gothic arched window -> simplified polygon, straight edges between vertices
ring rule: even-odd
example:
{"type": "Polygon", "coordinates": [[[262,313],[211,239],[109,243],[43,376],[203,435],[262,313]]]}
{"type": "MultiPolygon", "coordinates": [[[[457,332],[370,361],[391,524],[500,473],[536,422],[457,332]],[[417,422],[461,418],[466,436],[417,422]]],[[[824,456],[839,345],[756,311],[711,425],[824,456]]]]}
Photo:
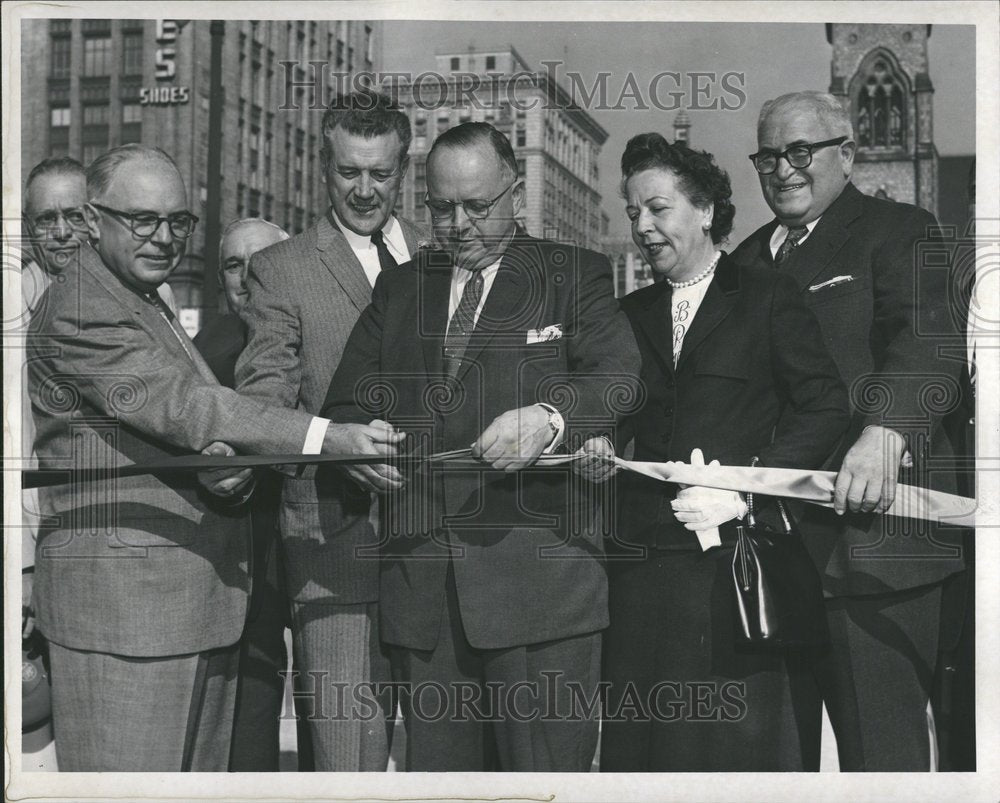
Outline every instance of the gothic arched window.
{"type": "Polygon", "coordinates": [[[853,107],[855,116],[854,122],[859,148],[905,148],[907,115],[904,79],[884,53],[870,54],[857,76],[853,107]]]}

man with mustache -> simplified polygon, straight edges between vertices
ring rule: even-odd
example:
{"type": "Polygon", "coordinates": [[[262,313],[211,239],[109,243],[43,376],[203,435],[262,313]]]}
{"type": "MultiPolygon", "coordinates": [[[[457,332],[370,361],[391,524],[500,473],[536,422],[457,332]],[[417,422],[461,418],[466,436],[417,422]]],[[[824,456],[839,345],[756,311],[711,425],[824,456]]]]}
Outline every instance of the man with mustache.
{"type": "Polygon", "coordinates": [[[29,389],[37,434],[35,444],[41,468],[75,465],[82,476],[40,490],[42,520],[36,554],[37,624],[50,643],[53,717],[58,764],[62,771],[226,771],[229,758],[239,641],[247,611],[249,528],[244,503],[253,490],[249,469],[120,477],[116,468],[189,453],[232,454],[234,449],[253,454],[395,452],[396,435],[386,426],[348,427],[248,398],[220,385],[156,290],[179,264],[198,220],[187,208],[187,194],[176,164],[163,150],[130,143],[99,156],[88,168],[85,214],[90,241],[49,288],[30,324],[28,347],[29,389]]]}
{"type": "MultiPolygon", "coordinates": [[[[319,410],[351,329],[369,301],[377,275],[409,260],[422,234],[416,225],[392,215],[407,168],[411,132],[408,117],[385,96],[363,91],[338,99],[324,115],[321,160],[330,203],[329,211],[303,233],[255,254],[250,263],[245,317],[250,337],[236,368],[237,389],[283,405],[315,413],[319,410]]],[[[362,721],[335,709],[337,683],[356,690],[364,684],[389,680],[388,662],[380,646],[377,627],[378,565],[371,553],[377,537],[370,521],[370,495],[339,473],[309,471],[284,480],[280,524],[286,562],[287,587],[293,606],[293,641],[302,705],[309,717],[316,771],[384,771],[387,764],[393,712],[386,698],[384,722],[362,721]]]]}
{"type": "Polygon", "coordinates": [[[937,651],[942,581],[965,568],[955,534],[949,536],[918,521],[880,515],[894,502],[897,480],[955,493],[953,471],[932,470],[933,459],[952,457],[941,414],[958,402],[958,362],[937,356],[942,333],[949,333],[947,270],[922,270],[917,246],[933,237],[934,216],[913,206],[863,195],[851,182],[856,150],[851,121],[836,97],[818,92],[789,93],[764,104],[758,122],[758,151],[750,157],[758,173],[762,194],[777,218],[747,238],[734,252],[735,260],[788,272],[799,285],[806,303],[815,313],[830,351],[851,394],[852,424],[843,447],[826,468],[838,471],[833,510],[808,505],[800,524],[806,543],[823,577],[831,635],[830,647],[807,656],[798,714],[807,737],[806,758],[818,770],[821,704],[825,702],[836,736],[841,770],[916,771],[930,768],[930,750],[926,711],[937,651]]]}
{"type": "Polygon", "coordinates": [[[431,463],[407,476],[390,466],[372,489],[387,494],[382,509],[381,636],[389,644],[407,730],[407,769],[418,771],[588,771],[596,748],[598,724],[594,716],[572,706],[571,688],[594,700],[599,678],[601,630],[609,624],[600,509],[593,492],[581,493],[564,468],[535,468],[538,456],[563,444],[573,451],[589,440],[614,434],[616,422],[637,394],[638,351],[628,323],[615,302],[608,259],[579,247],[531,238],[516,223],[527,197],[510,141],[488,123],[465,123],[438,136],[428,157],[426,203],[440,250],[420,249],[411,263],[380,275],[371,301],[353,331],[322,409],[337,420],[358,421],[386,417],[411,435],[411,448],[421,454],[471,448],[472,463],[458,469],[431,463]]]}

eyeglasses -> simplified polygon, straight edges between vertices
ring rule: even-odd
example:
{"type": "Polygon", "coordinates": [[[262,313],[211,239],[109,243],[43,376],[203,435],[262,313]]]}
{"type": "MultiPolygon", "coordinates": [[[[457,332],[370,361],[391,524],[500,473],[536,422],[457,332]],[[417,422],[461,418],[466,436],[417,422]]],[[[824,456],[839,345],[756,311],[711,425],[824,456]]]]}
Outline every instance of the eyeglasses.
{"type": "Polygon", "coordinates": [[[475,220],[486,219],[490,214],[492,209],[506,193],[516,185],[519,179],[516,179],[492,200],[472,199],[462,201],[440,200],[433,200],[425,193],[424,203],[430,211],[432,218],[437,219],[445,219],[452,218],[457,207],[461,206],[468,218],[475,220]]]}
{"type": "Polygon", "coordinates": [[[800,169],[807,167],[811,164],[814,150],[841,144],[848,140],[848,136],[842,136],[837,138],[813,143],[805,143],[793,145],[781,152],[770,150],[763,150],[749,156],[759,174],[766,175],[773,173],[777,169],[779,160],[784,157],[792,168],[800,169]]]}
{"type": "Polygon", "coordinates": [[[199,218],[190,212],[184,211],[162,217],[153,212],[139,212],[131,213],[118,210],[99,204],[91,202],[91,205],[97,209],[127,222],[133,235],[139,238],[150,238],[159,230],[161,223],[166,222],[172,236],[176,239],[187,239],[192,235],[199,218]]]}
{"type": "Polygon", "coordinates": [[[36,217],[28,219],[32,227],[39,231],[50,231],[58,227],[60,219],[65,221],[70,227],[76,230],[86,229],[87,225],[86,218],[81,208],[72,208],[67,210],[47,211],[41,213],[36,217]]]}

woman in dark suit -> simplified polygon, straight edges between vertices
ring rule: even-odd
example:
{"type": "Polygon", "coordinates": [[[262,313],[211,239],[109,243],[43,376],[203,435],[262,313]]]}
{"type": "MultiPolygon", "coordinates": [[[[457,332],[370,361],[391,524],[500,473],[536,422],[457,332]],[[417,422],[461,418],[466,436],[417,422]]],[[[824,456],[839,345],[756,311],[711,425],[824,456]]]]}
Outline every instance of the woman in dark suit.
{"type": "MultiPolygon", "coordinates": [[[[756,456],[764,467],[818,468],[834,449],[848,424],[848,397],[812,314],[804,305],[792,279],[776,271],[740,269],[717,247],[731,230],[734,216],[729,179],[709,154],[671,143],[655,132],[631,139],[622,158],[623,191],[634,240],[659,280],[622,300],[641,351],[645,401],[626,424],[633,434],[637,461],[697,461],[698,457],[744,467],[756,456]]],[[[601,767],[604,771],[756,771],[800,769],[802,760],[791,706],[792,688],[785,654],[781,650],[737,647],[731,564],[735,527],[747,510],[739,493],[703,488],[685,488],[628,473],[619,476],[619,526],[609,556],[611,623],[604,640],[604,678],[611,683],[603,720],[601,767]]]]}

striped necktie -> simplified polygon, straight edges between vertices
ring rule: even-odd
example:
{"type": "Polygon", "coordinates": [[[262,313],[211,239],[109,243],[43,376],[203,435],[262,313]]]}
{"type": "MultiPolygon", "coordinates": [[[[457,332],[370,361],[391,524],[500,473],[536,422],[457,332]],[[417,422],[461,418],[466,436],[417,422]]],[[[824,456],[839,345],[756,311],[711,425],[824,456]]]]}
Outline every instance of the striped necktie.
{"type": "Polygon", "coordinates": [[[476,270],[466,282],[460,302],[449,324],[444,346],[444,365],[446,374],[451,377],[457,376],[465,351],[475,326],[475,316],[483,293],[484,279],[482,270],[476,270]]]}
{"type": "Polygon", "coordinates": [[[788,233],[778,250],[775,256],[774,261],[776,267],[781,267],[802,239],[808,232],[807,226],[800,226],[798,227],[789,227],[788,233]]]}

